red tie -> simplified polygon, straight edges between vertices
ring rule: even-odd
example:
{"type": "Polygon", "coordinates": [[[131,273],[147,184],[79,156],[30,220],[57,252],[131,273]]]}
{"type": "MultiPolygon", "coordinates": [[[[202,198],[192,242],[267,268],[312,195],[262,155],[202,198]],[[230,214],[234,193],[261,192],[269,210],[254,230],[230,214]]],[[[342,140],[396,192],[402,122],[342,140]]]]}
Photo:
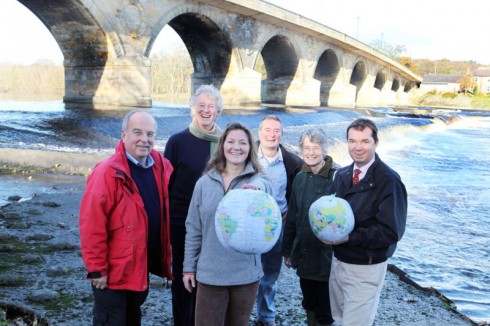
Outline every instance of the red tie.
{"type": "Polygon", "coordinates": [[[355,185],[359,182],[359,176],[361,172],[361,170],[360,169],[356,169],[355,168],[353,177],[352,182],[352,184],[355,185]]]}

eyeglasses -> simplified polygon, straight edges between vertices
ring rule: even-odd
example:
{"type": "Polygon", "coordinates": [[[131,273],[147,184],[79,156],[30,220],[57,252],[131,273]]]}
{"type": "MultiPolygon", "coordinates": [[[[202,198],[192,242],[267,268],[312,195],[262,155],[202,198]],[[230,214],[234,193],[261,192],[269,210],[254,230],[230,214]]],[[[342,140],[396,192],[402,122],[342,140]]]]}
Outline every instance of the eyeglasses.
{"type": "Polygon", "coordinates": [[[305,146],[302,148],[303,152],[321,152],[322,150],[323,149],[319,146],[311,146],[313,147],[307,146],[305,146]]]}

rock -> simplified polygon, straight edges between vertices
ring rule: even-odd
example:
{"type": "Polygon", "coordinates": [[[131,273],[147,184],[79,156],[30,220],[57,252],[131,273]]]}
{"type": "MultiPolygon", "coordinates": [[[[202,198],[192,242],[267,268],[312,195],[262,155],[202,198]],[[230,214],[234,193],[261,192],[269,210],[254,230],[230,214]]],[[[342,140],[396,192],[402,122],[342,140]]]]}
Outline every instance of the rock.
{"type": "Polygon", "coordinates": [[[30,224],[26,222],[22,221],[13,221],[15,222],[11,222],[5,225],[9,229],[28,229],[30,228],[30,224]]]}
{"type": "MultiPolygon", "coordinates": [[[[22,280],[16,275],[8,274],[10,275],[1,274],[0,277],[0,286],[13,286],[22,284],[22,280]]],[[[0,324],[1,326],[1,322],[0,324]]]]}
{"type": "Polygon", "coordinates": [[[6,233],[0,232],[0,241],[4,241],[13,239],[14,237],[11,235],[6,233]]]}
{"type": "Polygon", "coordinates": [[[48,202],[42,202],[41,205],[45,207],[51,207],[55,208],[61,206],[61,204],[54,202],[50,201],[48,202]]]}
{"type": "Polygon", "coordinates": [[[42,256],[34,254],[25,254],[21,259],[22,262],[27,264],[31,264],[43,262],[44,260],[42,256]]]}
{"type": "Polygon", "coordinates": [[[28,295],[27,298],[29,301],[40,302],[40,303],[55,300],[59,298],[60,294],[56,291],[48,289],[42,289],[34,292],[28,295]]]}
{"type": "Polygon", "coordinates": [[[70,271],[69,269],[65,267],[55,266],[50,266],[47,271],[46,274],[52,277],[54,277],[64,275],[69,273],[70,271]]]}
{"type": "Polygon", "coordinates": [[[60,243],[49,244],[47,247],[51,250],[55,251],[58,250],[66,250],[66,251],[78,249],[80,247],[77,245],[75,245],[68,242],[58,242],[60,243]]]}
{"type": "Polygon", "coordinates": [[[48,326],[50,325],[46,319],[37,315],[34,311],[25,308],[10,304],[6,303],[0,303],[0,325],[11,325],[16,326],[25,325],[34,326],[32,325],[41,326],[48,326]]]}
{"type": "Polygon", "coordinates": [[[26,240],[43,241],[49,240],[53,238],[55,236],[48,234],[43,233],[40,233],[36,234],[30,235],[26,237],[26,240]]]}
{"type": "Polygon", "coordinates": [[[11,252],[15,250],[15,247],[13,245],[9,244],[0,244],[0,252],[11,252]]]}
{"type": "Polygon", "coordinates": [[[0,219],[2,219],[6,221],[18,220],[21,219],[21,215],[15,212],[4,211],[6,212],[0,212],[0,219]]]}
{"type": "Polygon", "coordinates": [[[23,197],[16,195],[12,195],[14,196],[9,196],[8,199],[10,201],[18,201],[23,197]]]}
{"type": "Polygon", "coordinates": [[[40,215],[44,214],[44,211],[40,209],[36,208],[31,208],[27,210],[26,213],[30,215],[40,215]]]}

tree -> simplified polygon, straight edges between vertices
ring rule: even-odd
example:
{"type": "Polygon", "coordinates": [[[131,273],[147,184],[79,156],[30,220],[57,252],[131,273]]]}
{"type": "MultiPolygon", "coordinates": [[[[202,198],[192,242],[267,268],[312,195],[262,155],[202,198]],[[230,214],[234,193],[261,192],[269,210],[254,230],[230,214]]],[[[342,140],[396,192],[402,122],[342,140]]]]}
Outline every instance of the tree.
{"type": "Polygon", "coordinates": [[[377,40],[372,41],[369,45],[380,52],[394,59],[397,59],[407,52],[407,49],[405,45],[396,45],[390,44],[381,40],[375,39],[377,40]]]}
{"type": "Polygon", "coordinates": [[[474,93],[475,87],[476,89],[476,84],[474,80],[472,75],[468,74],[466,74],[459,79],[458,82],[460,85],[460,91],[464,91],[466,93],[474,93]]]}
{"type": "Polygon", "coordinates": [[[151,71],[152,79],[152,95],[169,95],[171,100],[172,98],[180,96],[188,97],[190,93],[190,77],[193,71],[192,62],[188,53],[183,49],[178,49],[168,53],[159,53],[151,55],[152,65],[151,71]]]}
{"type": "Polygon", "coordinates": [[[405,57],[400,57],[398,58],[398,62],[405,66],[405,67],[409,69],[416,74],[419,74],[419,72],[416,65],[414,63],[411,58],[407,57],[403,56],[405,57]]]}

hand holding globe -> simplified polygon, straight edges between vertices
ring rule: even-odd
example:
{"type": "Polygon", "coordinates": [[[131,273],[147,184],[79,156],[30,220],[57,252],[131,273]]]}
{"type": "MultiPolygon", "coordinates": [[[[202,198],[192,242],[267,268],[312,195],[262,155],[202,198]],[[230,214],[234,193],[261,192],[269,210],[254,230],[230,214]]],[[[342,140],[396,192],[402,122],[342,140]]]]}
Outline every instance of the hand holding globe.
{"type": "Polygon", "coordinates": [[[250,186],[249,189],[235,189],[228,192],[221,200],[216,211],[215,218],[215,228],[218,239],[225,248],[241,253],[250,254],[260,254],[269,251],[276,243],[281,233],[282,223],[282,218],[280,209],[276,202],[270,195],[263,191],[259,190],[252,190],[250,186]]]}
{"type": "Polygon", "coordinates": [[[348,241],[349,235],[353,230],[355,222],[354,215],[348,202],[341,198],[332,195],[320,197],[310,206],[309,213],[309,221],[313,232],[317,238],[326,244],[337,245],[348,241]]]}

